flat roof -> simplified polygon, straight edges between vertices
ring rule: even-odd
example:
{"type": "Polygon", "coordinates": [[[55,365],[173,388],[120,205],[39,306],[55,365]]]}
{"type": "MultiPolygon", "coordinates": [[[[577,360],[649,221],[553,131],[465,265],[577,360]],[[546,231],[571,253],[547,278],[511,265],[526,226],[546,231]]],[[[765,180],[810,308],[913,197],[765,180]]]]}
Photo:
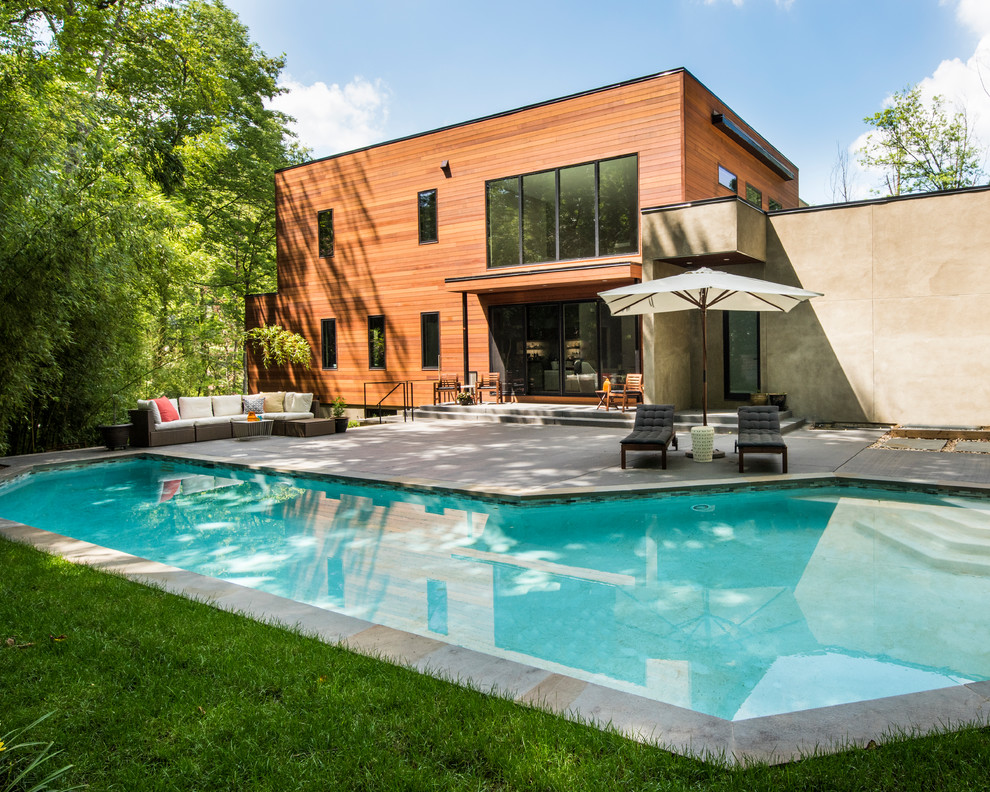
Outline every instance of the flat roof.
{"type": "Polygon", "coordinates": [[[329,155],[275,170],[276,174],[330,160],[466,126],[516,114],[534,109],[629,86],[680,73],[687,75],[714,97],[724,110],[728,110],[742,123],[759,135],[775,153],[780,155],[788,164],[794,164],[737,113],[686,68],[678,67],[671,69],[603,86],[519,107],[409,135],[329,155]]]}

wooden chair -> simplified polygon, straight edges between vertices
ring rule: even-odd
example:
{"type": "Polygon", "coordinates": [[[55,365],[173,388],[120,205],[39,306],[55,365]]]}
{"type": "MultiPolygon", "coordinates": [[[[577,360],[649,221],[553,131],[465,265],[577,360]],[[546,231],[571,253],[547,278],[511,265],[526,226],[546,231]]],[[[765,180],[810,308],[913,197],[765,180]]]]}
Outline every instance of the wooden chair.
{"type": "Polygon", "coordinates": [[[608,397],[606,409],[612,405],[617,405],[621,403],[621,408],[624,413],[628,405],[639,403],[645,403],[645,399],[643,389],[643,374],[627,374],[625,380],[625,382],[621,389],[612,389],[608,397]]]}
{"type": "Polygon", "coordinates": [[[482,393],[486,392],[490,392],[497,404],[503,403],[503,397],[501,385],[501,377],[499,373],[495,372],[489,372],[480,377],[476,385],[475,390],[476,398],[478,403],[483,403],[482,393]]]}
{"type": "Polygon", "coordinates": [[[440,373],[437,383],[434,383],[433,400],[433,404],[436,405],[444,401],[453,401],[461,389],[461,385],[460,380],[457,374],[447,373],[440,373]]]}
{"type": "Polygon", "coordinates": [[[763,453],[779,454],[782,458],[782,473],[787,474],[787,447],[780,432],[779,411],[777,406],[747,406],[738,408],[738,436],[735,447],[739,457],[739,473],[744,472],[744,454],[763,453]]]}
{"type": "Polygon", "coordinates": [[[655,405],[639,404],[637,408],[635,421],[632,433],[622,440],[620,446],[620,460],[622,469],[626,468],[626,451],[661,451],[661,469],[667,469],[667,453],[669,444],[678,449],[678,442],[674,426],[675,411],[673,405],[655,405]]]}

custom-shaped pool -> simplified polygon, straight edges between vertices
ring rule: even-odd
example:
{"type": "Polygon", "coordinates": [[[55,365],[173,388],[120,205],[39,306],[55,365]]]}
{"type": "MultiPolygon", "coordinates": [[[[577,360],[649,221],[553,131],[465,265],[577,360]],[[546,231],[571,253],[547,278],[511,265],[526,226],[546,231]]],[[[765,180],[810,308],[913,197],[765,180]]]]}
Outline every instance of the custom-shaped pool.
{"type": "Polygon", "coordinates": [[[729,720],[736,720],[945,687],[990,678],[990,610],[990,501],[976,496],[840,484],[726,491],[682,490],[670,494],[514,501],[279,475],[156,459],[140,458],[31,473],[0,486],[0,517],[400,629],[729,720]]]}

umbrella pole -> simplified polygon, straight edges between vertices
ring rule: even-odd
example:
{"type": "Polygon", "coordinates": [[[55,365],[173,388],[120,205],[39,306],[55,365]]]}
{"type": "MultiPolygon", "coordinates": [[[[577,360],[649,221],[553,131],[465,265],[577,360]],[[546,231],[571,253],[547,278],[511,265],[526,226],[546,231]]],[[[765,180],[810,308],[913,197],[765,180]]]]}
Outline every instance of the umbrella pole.
{"type": "Polygon", "coordinates": [[[702,307],[702,310],[703,360],[703,425],[707,427],[708,386],[707,383],[707,311],[705,307],[702,307]]]}

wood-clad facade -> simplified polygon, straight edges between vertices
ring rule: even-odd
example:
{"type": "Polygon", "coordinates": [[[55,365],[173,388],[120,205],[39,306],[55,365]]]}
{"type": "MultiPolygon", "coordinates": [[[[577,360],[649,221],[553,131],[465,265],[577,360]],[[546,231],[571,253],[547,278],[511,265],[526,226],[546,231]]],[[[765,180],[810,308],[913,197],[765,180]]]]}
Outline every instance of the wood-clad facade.
{"type": "Polygon", "coordinates": [[[263,370],[252,359],[249,372],[251,390],[312,390],[325,402],[340,394],[352,405],[375,402],[395,382],[413,381],[415,402],[429,401],[437,372],[503,371],[521,399],[554,400],[589,397],[610,366],[641,370],[640,331],[615,325],[597,310],[597,292],[643,278],[642,210],[733,194],[719,183],[719,165],[737,177],[737,193],[745,199],[747,183],[761,193],[761,209],[798,207],[797,170],[695,78],[679,69],[288,168],[276,173],[278,292],[248,298],[246,327],[277,323],[308,338],[315,354],[312,369],[263,370]],[[549,259],[524,264],[529,204],[519,197],[521,254],[518,265],[492,267],[489,236],[512,234],[495,228],[492,184],[519,176],[520,196],[538,181],[551,191],[545,203],[557,212],[534,237],[556,253],[549,259]],[[595,177],[595,255],[562,256],[564,180],[595,177]],[[633,172],[635,217],[612,221],[606,191],[630,188],[611,174],[633,172]],[[435,190],[436,242],[420,243],[420,194],[435,190]],[[437,363],[424,359],[424,337],[424,314],[439,314],[439,353],[437,363]],[[605,223],[633,223],[634,243],[607,251],[605,223]],[[318,214],[332,209],[333,255],[319,255],[318,214]],[[541,372],[503,356],[510,342],[524,356],[543,355],[541,372]],[[384,326],[384,367],[369,338],[369,317],[373,326],[384,326]],[[331,327],[336,336],[328,369],[321,331],[331,327]],[[582,341],[567,342],[575,322],[584,327],[582,341]],[[735,137],[712,120],[717,114],[737,130],[735,137]],[[560,316],[560,341],[553,341],[553,312],[560,316]],[[767,161],[783,163],[790,179],[767,161]],[[751,144],[739,143],[738,129],[751,144]]]}

